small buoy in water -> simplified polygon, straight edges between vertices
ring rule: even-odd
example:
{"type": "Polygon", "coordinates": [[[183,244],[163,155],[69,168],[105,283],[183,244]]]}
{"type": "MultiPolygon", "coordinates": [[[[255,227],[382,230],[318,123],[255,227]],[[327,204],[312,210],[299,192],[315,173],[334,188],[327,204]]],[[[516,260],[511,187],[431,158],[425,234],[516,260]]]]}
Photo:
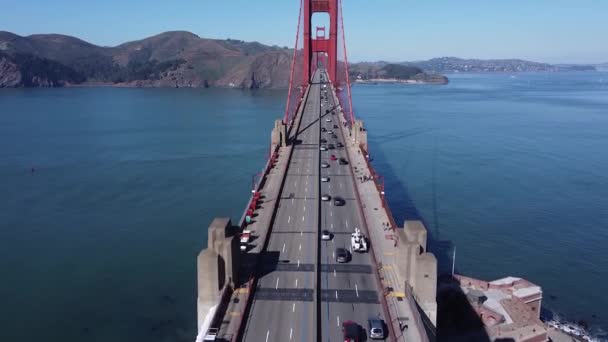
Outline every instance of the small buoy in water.
{"type": "Polygon", "coordinates": [[[30,172],[33,173],[35,172],[35,168],[33,167],[31,167],[30,172]]]}

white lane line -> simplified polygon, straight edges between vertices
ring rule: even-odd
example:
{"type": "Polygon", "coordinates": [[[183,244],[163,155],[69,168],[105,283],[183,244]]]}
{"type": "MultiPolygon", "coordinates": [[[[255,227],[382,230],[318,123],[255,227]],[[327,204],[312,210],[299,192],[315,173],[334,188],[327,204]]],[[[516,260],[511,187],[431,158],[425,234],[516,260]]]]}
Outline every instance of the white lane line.
{"type": "Polygon", "coordinates": [[[337,325],[339,328],[340,324],[340,319],[338,315],[337,317],[337,325]]]}
{"type": "Polygon", "coordinates": [[[304,206],[303,209],[303,211],[306,211],[306,206],[304,206]]]}
{"type": "Polygon", "coordinates": [[[336,259],[335,258],[335,252],[336,251],[332,252],[332,258],[336,259]]]}
{"type": "Polygon", "coordinates": [[[336,300],[338,300],[338,292],[336,289],[335,294],[336,300]]]}
{"type": "Polygon", "coordinates": [[[300,243],[299,248],[300,252],[302,247],[300,243]]]}
{"type": "Polygon", "coordinates": [[[298,286],[298,278],[296,278],[295,285],[296,289],[298,286]]]}
{"type": "Polygon", "coordinates": [[[292,216],[288,216],[288,222],[287,222],[289,225],[291,217],[292,216]]]}
{"type": "Polygon", "coordinates": [[[308,192],[308,187],[306,187],[305,190],[305,192],[308,192]]]}
{"type": "Polygon", "coordinates": [[[336,272],[335,267],[333,271],[334,277],[338,276],[336,274],[336,272]]]}
{"type": "Polygon", "coordinates": [[[293,303],[292,308],[292,312],[295,312],[295,303],[293,303]]]}
{"type": "Polygon", "coordinates": [[[298,260],[297,262],[297,266],[299,269],[300,265],[300,260],[298,260]]]}
{"type": "Polygon", "coordinates": [[[285,251],[286,244],[284,243],[282,250],[282,253],[286,252],[285,251]]]}
{"type": "Polygon", "coordinates": [[[303,231],[301,231],[300,233],[301,237],[303,235],[303,231]]]}
{"type": "Polygon", "coordinates": [[[275,289],[278,289],[279,282],[279,278],[277,276],[277,279],[275,289]]]}
{"type": "Polygon", "coordinates": [[[333,211],[330,211],[330,216],[333,216],[333,211]]]}
{"type": "MultiPolygon", "coordinates": [[[[290,331],[290,340],[292,340],[293,332],[293,328],[291,328],[290,331]]],[[[295,309],[295,302],[294,304],[294,311],[295,309]]]]}
{"type": "Polygon", "coordinates": [[[356,296],[359,297],[358,288],[356,283],[355,286],[356,296]]]}
{"type": "Polygon", "coordinates": [[[297,187],[297,181],[294,181],[294,187],[297,187]]]}
{"type": "Polygon", "coordinates": [[[348,226],[348,220],[345,220],[345,224],[347,228],[348,226]]]}
{"type": "Polygon", "coordinates": [[[331,223],[330,227],[333,229],[333,223],[331,223]]]}
{"type": "Polygon", "coordinates": [[[303,216],[302,219],[303,222],[305,220],[305,216],[303,216]]]}
{"type": "Polygon", "coordinates": [[[269,336],[269,331],[268,329],[266,336],[266,342],[268,342],[269,336]]]}

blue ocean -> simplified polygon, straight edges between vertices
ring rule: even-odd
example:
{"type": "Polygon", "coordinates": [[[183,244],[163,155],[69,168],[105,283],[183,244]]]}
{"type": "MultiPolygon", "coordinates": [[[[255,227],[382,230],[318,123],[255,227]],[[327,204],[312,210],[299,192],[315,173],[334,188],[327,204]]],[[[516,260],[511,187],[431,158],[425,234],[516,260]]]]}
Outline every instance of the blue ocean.
{"type": "MultiPolygon", "coordinates": [[[[283,115],[287,91],[214,89],[58,88],[54,89],[0,89],[0,263],[1,282],[0,341],[192,341],[196,333],[196,255],[206,243],[207,226],[215,216],[241,217],[254,176],[265,166],[273,121],[283,115]]],[[[585,324],[597,335],[608,329],[608,134],[608,73],[587,73],[453,74],[448,85],[354,85],[353,95],[354,114],[366,122],[373,164],[384,177],[387,197],[398,223],[412,216],[422,217],[429,229],[431,250],[437,254],[442,272],[451,271],[454,248],[456,272],[488,281],[509,275],[523,277],[543,287],[545,313],[585,324]]]]}

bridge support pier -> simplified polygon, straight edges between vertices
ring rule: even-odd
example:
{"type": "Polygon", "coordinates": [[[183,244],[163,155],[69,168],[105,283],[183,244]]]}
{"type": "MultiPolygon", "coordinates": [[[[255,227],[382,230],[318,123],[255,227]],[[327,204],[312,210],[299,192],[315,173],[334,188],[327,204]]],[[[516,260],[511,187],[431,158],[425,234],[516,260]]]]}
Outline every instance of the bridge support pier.
{"type": "Polygon", "coordinates": [[[275,150],[276,146],[284,147],[287,146],[287,125],[280,120],[275,120],[275,124],[272,130],[271,135],[271,151],[275,150]]]}
{"type": "Polygon", "coordinates": [[[426,251],[427,243],[427,231],[423,223],[420,220],[404,221],[404,229],[397,229],[399,241],[395,255],[395,264],[402,281],[405,281],[405,287],[411,290],[416,300],[430,321],[436,326],[437,304],[436,300],[437,280],[437,262],[436,258],[433,254],[426,251]]]}
{"type": "Polygon", "coordinates": [[[238,272],[239,258],[240,254],[239,249],[239,240],[234,234],[230,219],[226,218],[215,218],[208,228],[208,242],[207,247],[200,252],[197,258],[197,271],[198,293],[197,305],[198,327],[200,328],[204,321],[210,309],[219,303],[222,291],[225,285],[233,286],[240,281],[238,272]]]}
{"type": "Polygon", "coordinates": [[[362,120],[357,120],[354,121],[354,122],[352,130],[353,138],[355,142],[356,145],[361,146],[367,151],[368,151],[367,137],[367,132],[365,128],[362,120]]]}

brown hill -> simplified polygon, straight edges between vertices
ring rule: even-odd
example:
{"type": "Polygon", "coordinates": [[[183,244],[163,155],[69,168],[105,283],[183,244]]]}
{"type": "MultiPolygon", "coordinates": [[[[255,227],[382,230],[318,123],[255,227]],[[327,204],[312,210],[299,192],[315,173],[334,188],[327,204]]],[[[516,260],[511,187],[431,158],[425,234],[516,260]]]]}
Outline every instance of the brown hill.
{"type": "Polygon", "coordinates": [[[100,83],[137,86],[202,87],[208,86],[245,87],[262,87],[279,88],[287,86],[289,74],[289,62],[293,50],[268,46],[255,42],[251,43],[235,40],[218,40],[201,38],[189,32],[181,31],[167,32],[141,40],[126,43],[113,47],[100,47],[70,36],[53,34],[35,35],[24,37],[8,32],[0,31],[0,87],[31,86],[58,86],[77,83],[100,83]],[[47,68],[50,64],[53,70],[50,74],[47,68]]]}

